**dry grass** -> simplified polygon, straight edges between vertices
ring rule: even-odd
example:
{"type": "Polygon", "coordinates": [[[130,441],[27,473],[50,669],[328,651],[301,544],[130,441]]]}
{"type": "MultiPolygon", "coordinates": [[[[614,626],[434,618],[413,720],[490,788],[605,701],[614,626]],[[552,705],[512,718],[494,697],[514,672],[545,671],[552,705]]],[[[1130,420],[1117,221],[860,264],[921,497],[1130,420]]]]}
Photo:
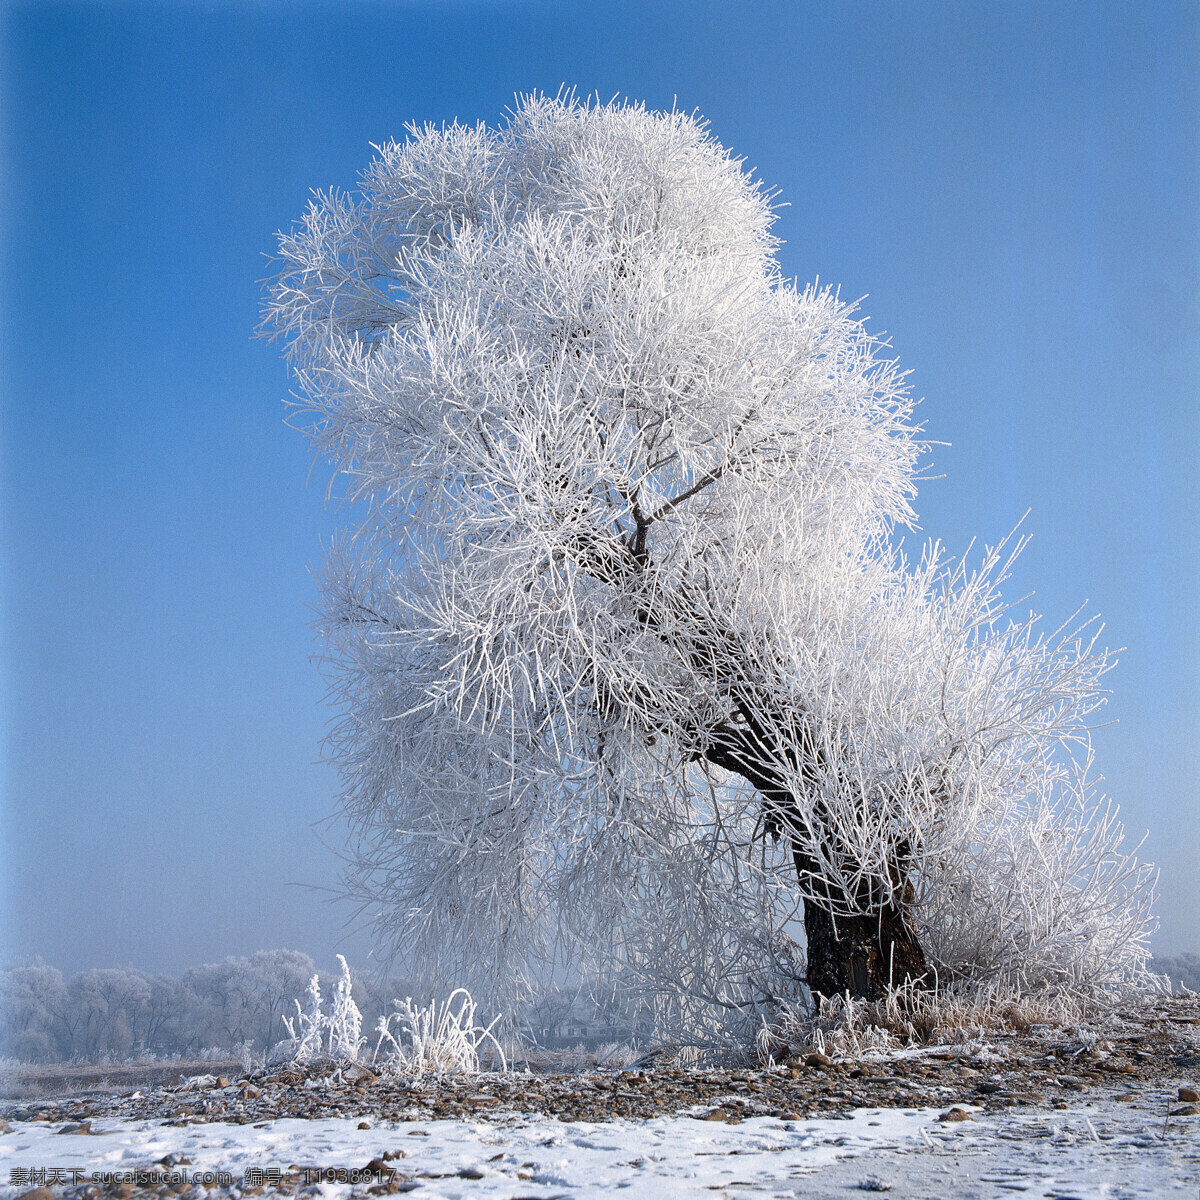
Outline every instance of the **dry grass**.
{"type": "Polygon", "coordinates": [[[969,991],[952,988],[927,989],[910,983],[890,989],[886,997],[876,1001],[855,999],[846,994],[822,999],[815,1013],[800,1005],[781,1005],[773,1021],[764,1023],[755,1047],[762,1061],[817,1051],[835,1058],[856,1058],[914,1047],[943,1046],[978,1046],[990,1037],[1027,1033],[1035,1027],[1079,1027],[1100,1019],[1110,1007],[1091,998],[1077,997],[1058,991],[1023,996],[996,988],[974,988],[969,991]]]}

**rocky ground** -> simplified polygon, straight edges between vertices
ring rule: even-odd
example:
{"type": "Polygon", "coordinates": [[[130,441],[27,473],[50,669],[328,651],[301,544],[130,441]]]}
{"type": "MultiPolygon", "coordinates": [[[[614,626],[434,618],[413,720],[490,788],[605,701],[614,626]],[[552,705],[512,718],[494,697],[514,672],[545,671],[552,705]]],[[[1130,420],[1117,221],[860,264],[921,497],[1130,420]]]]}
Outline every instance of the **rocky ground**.
{"type": "MultiPolygon", "coordinates": [[[[1014,1116],[1099,1105],[1128,1107],[1131,1118],[1188,1134],[1200,1107],[1200,998],[1186,997],[1149,1003],[1144,1010],[1119,1013],[1096,1028],[1065,1029],[1043,1026],[967,1043],[840,1063],[813,1052],[770,1066],[705,1068],[675,1066],[667,1053],[629,1069],[580,1071],[572,1074],[495,1073],[416,1079],[381,1077],[363,1067],[324,1066],[255,1071],[237,1078],[209,1075],[136,1092],[1,1105],[4,1123],[57,1124],[59,1134],[87,1136],[91,1122],[115,1118],[178,1126],[218,1122],[259,1127],[283,1119],[354,1118],[359,1128],[452,1119],[486,1120],[504,1114],[534,1114],[569,1122],[604,1122],[619,1118],[636,1120],[684,1113],[706,1121],[735,1124],[760,1116],[792,1121],[848,1116],[862,1109],[937,1109],[947,1124],[1015,1111],[1014,1116]]],[[[187,1192],[184,1184],[93,1184],[84,1179],[52,1193],[83,1198],[187,1192]]],[[[368,1190],[376,1194],[409,1189],[400,1173],[379,1162],[368,1190]]],[[[274,1190],[297,1190],[305,1180],[284,1176],[274,1190]]],[[[51,1200],[52,1189],[44,1188],[29,1200],[51,1200]]]]}
{"type": "Polygon", "coordinates": [[[73,1063],[10,1066],[0,1071],[0,1107],[11,1102],[23,1101],[26,1107],[61,1096],[81,1096],[97,1093],[129,1092],[150,1087],[173,1085],[204,1072],[227,1076],[240,1071],[238,1060],[232,1057],[181,1059],[167,1062],[73,1063]]]}

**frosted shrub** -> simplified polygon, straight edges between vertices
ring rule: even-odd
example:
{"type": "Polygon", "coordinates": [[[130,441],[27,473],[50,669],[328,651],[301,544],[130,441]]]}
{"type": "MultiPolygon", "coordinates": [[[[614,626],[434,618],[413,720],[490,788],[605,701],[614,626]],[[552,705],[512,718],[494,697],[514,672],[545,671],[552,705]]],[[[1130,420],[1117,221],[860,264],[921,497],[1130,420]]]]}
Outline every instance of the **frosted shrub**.
{"type": "Polygon", "coordinates": [[[338,959],[343,971],[336,985],[333,1004],[327,1026],[328,1042],[327,1047],[328,1055],[336,1061],[353,1062],[358,1060],[367,1040],[361,1036],[362,1017],[353,999],[350,972],[345,959],[339,954],[338,959]]]}
{"type": "Polygon", "coordinates": [[[255,1065],[256,1057],[254,1053],[254,1044],[252,1039],[244,1039],[233,1047],[232,1051],[233,1055],[239,1062],[244,1073],[249,1073],[255,1065]]]}
{"type": "Polygon", "coordinates": [[[296,1018],[283,1017],[290,1039],[282,1048],[293,1063],[305,1064],[322,1058],[342,1063],[355,1063],[360,1059],[366,1040],[361,1035],[361,1015],[352,997],[352,982],[347,962],[343,956],[337,955],[342,972],[336,986],[331,1012],[325,1014],[318,976],[314,974],[308,988],[309,1006],[307,1013],[296,999],[296,1018]]]}
{"type": "Polygon", "coordinates": [[[598,1049],[595,1056],[595,1066],[613,1069],[624,1069],[629,1067],[641,1057],[641,1052],[634,1046],[629,1043],[610,1042],[601,1045],[598,1049]]]}
{"type": "Polygon", "coordinates": [[[318,976],[314,974],[308,987],[309,1009],[306,1013],[301,1007],[299,1000],[294,1001],[297,1011],[295,1020],[286,1016],[281,1018],[288,1031],[289,1041],[282,1048],[293,1062],[302,1065],[322,1055],[326,1020],[323,1008],[318,976]]]}
{"type": "Polygon", "coordinates": [[[502,1048],[492,1032],[500,1017],[484,1028],[476,1021],[477,1005],[465,989],[456,989],[442,1005],[435,1000],[426,1007],[415,1006],[410,998],[396,1002],[398,1010],[389,1016],[380,1018],[377,1028],[378,1038],[373,1063],[386,1072],[403,1075],[442,1074],[459,1072],[476,1073],[481,1069],[479,1049],[486,1044],[494,1049],[503,1069],[507,1069],[507,1062],[502,1048]]]}
{"type": "Polygon", "coordinates": [[[811,1006],[789,1003],[781,1005],[772,1022],[764,1021],[755,1040],[759,1058],[766,1061],[813,1051],[837,1058],[858,1058],[872,1053],[881,1054],[905,1044],[893,1022],[891,1028],[874,1022],[881,1017],[876,1005],[844,995],[821,998],[814,1011],[811,1006]]]}
{"type": "Polygon", "coordinates": [[[1125,850],[1114,807],[1091,786],[1089,730],[1111,662],[1087,622],[1053,631],[1009,612],[999,592],[1016,545],[957,562],[933,545],[913,562],[896,550],[896,530],[910,524],[923,443],[903,371],[838,292],[781,277],[771,197],[693,116],[529,96],[504,127],[411,128],[408,141],[383,145],[355,193],[319,193],[298,227],[281,236],[265,323],[283,341],[302,396],[295,417],[333,466],[358,521],[328,559],[322,627],[342,718],[330,736],[353,842],[347,890],[374,911],[387,948],[511,1012],[566,971],[636,987],[659,1032],[704,1042],[751,1041],[764,1013],[803,990],[881,999],[891,987],[918,980],[1113,995],[1144,978],[1154,876],[1125,850]]]}

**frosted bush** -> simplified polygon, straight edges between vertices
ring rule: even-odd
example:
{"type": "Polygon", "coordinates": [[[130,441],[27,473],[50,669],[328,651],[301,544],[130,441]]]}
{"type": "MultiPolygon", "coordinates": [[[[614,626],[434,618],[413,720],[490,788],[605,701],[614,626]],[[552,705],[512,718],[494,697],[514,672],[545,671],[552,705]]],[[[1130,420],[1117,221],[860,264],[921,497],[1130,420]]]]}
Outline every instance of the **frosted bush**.
{"type": "Polygon", "coordinates": [[[415,1006],[410,998],[396,1002],[398,1010],[380,1019],[377,1028],[378,1037],[373,1063],[387,1073],[412,1076],[424,1074],[477,1073],[481,1070],[480,1047],[492,1047],[503,1069],[507,1069],[507,1062],[503,1049],[493,1033],[499,1017],[485,1027],[476,1022],[477,1006],[467,990],[459,988],[443,1004],[433,999],[427,1007],[415,1006]]]}
{"type": "Polygon", "coordinates": [[[244,1039],[236,1044],[232,1049],[232,1054],[239,1062],[244,1072],[249,1073],[256,1063],[256,1056],[254,1052],[254,1044],[252,1039],[244,1039]]]}
{"type": "Polygon", "coordinates": [[[595,1061],[595,1066],[613,1069],[626,1069],[639,1059],[641,1052],[634,1046],[629,1043],[608,1042],[601,1045],[596,1052],[595,1061]]]}
{"type": "Polygon", "coordinates": [[[342,1063],[354,1063],[360,1060],[366,1041],[361,1035],[361,1015],[352,997],[352,985],[349,967],[344,957],[337,955],[342,973],[337,983],[330,1013],[325,1013],[318,976],[314,973],[308,988],[309,1005],[307,1013],[296,999],[296,1018],[283,1017],[290,1039],[283,1047],[284,1054],[294,1063],[304,1065],[320,1058],[342,1063]]]}

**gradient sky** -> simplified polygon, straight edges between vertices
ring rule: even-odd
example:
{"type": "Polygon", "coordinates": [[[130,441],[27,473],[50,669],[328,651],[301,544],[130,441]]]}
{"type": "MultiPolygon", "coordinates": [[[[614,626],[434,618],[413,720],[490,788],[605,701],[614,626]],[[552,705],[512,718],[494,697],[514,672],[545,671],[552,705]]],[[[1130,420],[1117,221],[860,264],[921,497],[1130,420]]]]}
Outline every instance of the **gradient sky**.
{"type": "Polygon", "coordinates": [[[1200,8],[1194,3],[917,3],[458,3],[60,4],[46,1],[2,8],[3,701],[3,905],[0,958],[38,953],[65,970],[122,963],[165,971],[273,945],[301,948],[329,967],[336,949],[365,967],[370,938],[345,932],[349,912],[303,884],[336,884],[339,829],[313,827],[333,810],[337,774],[317,761],[328,709],[311,630],[312,575],[338,514],[323,505],[327,472],[283,421],[289,383],[275,347],[252,338],[274,233],[300,215],[311,187],[352,187],[372,148],[413,122],[498,120],[517,91],[576,89],[698,111],[788,204],[777,225],[786,273],[843,285],[907,366],[935,452],[918,503],[923,532],[958,550],[1005,535],[1028,508],[1031,543],[1009,587],[1057,624],[1085,600],[1106,619],[1105,642],[1123,648],[1096,760],[1135,840],[1162,869],[1160,953],[1199,950],[1198,437],[1200,433],[1200,8]]]}

